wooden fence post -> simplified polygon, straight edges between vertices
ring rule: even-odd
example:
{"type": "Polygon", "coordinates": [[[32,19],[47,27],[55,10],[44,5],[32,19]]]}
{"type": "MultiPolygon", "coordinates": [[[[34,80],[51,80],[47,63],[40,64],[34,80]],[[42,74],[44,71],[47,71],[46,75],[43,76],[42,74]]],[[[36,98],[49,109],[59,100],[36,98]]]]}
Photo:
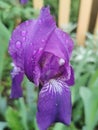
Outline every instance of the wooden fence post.
{"type": "Polygon", "coordinates": [[[33,0],[33,2],[34,8],[39,9],[41,9],[44,3],[44,0],[33,0]]]}
{"type": "Polygon", "coordinates": [[[91,9],[93,0],[81,0],[80,7],[79,17],[78,20],[77,35],[77,41],[79,45],[84,45],[85,40],[87,31],[88,31],[89,22],[90,18],[91,9]]]}
{"type": "Polygon", "coordinates": [[[61,27],[63,25],[67,25],[69,21],[70,13],[70,8],[71,0],[59,0],[59,10],[58,23],[59,27],[61,27]]]}

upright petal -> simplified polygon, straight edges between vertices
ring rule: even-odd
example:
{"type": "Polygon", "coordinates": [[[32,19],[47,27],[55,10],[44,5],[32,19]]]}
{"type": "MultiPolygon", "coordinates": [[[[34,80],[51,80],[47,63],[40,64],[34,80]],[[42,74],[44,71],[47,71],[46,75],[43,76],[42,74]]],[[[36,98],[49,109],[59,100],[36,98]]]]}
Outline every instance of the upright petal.
{"type": "Polygon", "coordinates": [[[69,88],[65,83],[66,82],[64,82],[60,80],[51,79],[50,81],[43,86],[39,94],[38,105],[37,119],[38,125],[40,130],[47,130],[47,129],[52,123],[57,122],[61,122],[67,125],[69,125],[71,121],[71,112],[72,108],[71,103],[71,94],[69,88]]]}
{"type": "Polygon", "coordinates": [[[72,51],[74,47],[74,44],[72,38],[71,39],[70,35],[58,28],[56,28],[56,34],[58,34],[58,38],[60,39],[62,44],[64,45],[65,49],[69,50],[68,51],[69,59],[71,57],[72,51]]]}
{"type": "Polygon", "coordinates": [[[49,52],[55,55],[60,58],[64,59],[66,63],[68,63],[72,52],[73,46],[73,42],[71,38],[68,34],[57,28],[56,28],[54,32],[52,34],[48,41],[47,45],[45,49],[46,52],[49,52]]]}
{"type": "MultiPolygon", "coordinates": [[[[41,70],[40,69],[38,65],[38,62],[43,52],[45,47],[47,44],[48,40],[52,33],[55,29],[56,26],[53,18],[50,14],[49,7],[45,8],[42,8],[40,15],[32,31],[30,38],[28,42],[29,43],[25,48],[25,58],[24,62],[25,60],[24,66],[25,64],[25,71],[28,78],[35,83],[34,80],[33,76],[34,77],[37,77],[38,78],[40,74],[39,73],[34,73],[36,72],[35,67],[36,65],[37,70],[41,70]],[[37,75],[38,74],[38,77],[37,75]]],[[[38,82],[38,79],[37,80],[38,82]]],[[[38,86],[38,83],[37,84],[38,86]]]]}
{"type": "Polygon", "coordinates": [[[42,54],[44,49],[51,34],[54,30],[56,26],[55,22],[53,18],[50,14],[50,12],[49,7],[45,7],[47,8],[42,8],[40,15],[37,20],[28,20],[19,25],[13,32],[10,40],[9,47],[9,53],[11,56],[15,65],[19,67],[23,70],[25,65],[25,72],[30,81],[35,81],[33,82],[37,85],[39,84],[38,82],[40,75],[40,69],[37,63],[40,58],[41,54],[42,54]]]}

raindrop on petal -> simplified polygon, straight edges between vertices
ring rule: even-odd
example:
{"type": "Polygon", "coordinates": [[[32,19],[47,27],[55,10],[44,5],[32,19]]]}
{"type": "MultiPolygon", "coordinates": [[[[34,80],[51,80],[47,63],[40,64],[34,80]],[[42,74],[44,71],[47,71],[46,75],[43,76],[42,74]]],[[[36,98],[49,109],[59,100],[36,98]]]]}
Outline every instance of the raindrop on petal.
{"type": "Polygon", "coordinates": [[[39,51],[42,51],[43,49],[44,48],[39,48],[39,51]]]}
{"type": "Polygon", "coordinates": [[[26,35],[26,31],[24,29],[22,32],[22,36],[25,36],[26,35]]]}
{"type": "Polygon", "coordinates": [[[68,40],[66,40],[66,43],[68,43],[68,40]]]}
{"type": "Polygon", "coordinates": [[[39,20],[39,24],[43,23],[42,22],[42,20],[39,20]]]}
{"type": "Polygon", "coordinates": [[[19,41],[16,42],[16,47],[19,48],[21,47],[21,42],[19,41]]]}
{"type": "Polygon", "coordinates": [[[58,104],[55,105],[58,106],[58,104]]]}
{"type": "Polygon", "coordinates": [[[60,67],[62,65],[64,65],[65,61],[64,59],[60,58],[59,63],[60,67]]]}
{"type": "Polygon", "coordinates": [[[43,40],[42,38],[42,42],[45,42],[44,38],[43,40]]]}
{"type": "Polygon", "coordinates": [[[36,52],[36,50],[34,50],[33,54],[37,53],[36,52]]]}
{"type": "Polygon", "coordinates": [[[25,41],[26,39],[26,37],[23,37],[22,40],[25,41]]]}

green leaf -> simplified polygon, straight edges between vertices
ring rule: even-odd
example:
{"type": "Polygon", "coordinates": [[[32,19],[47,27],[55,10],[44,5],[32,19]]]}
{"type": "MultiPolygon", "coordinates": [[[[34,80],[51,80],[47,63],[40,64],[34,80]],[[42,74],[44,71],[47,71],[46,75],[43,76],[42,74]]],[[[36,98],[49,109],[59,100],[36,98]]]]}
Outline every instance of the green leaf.
{"type": "Polygon", "coordinates": [[[27,123],[27,115],[26,108],[23,98],[20,98],[19,100],[20,110],[20,114],[22,121],[23,127],[24,125],[24,130],[29,130],[27,123]]]}
{"type": "Polygon", "coordinates": [[[6,98],[1,96],[1,93],[0,95],[0,114],[4,115],[5,114],[6,106],[7,108],[7,103],[6,98]]]}
{"type": "Polygon", "coordinates": [[[86,130],[93,130],[96,125],[98,119],[97,115],[98,111],[98,100],[95,95],[93,91],[92,92],[89,88],[83,87],[81,87],[80,90],[80,94],[84,104],[85,118],[86,130]]]}
{"type": "Polygon", "coordinates": [[[53,129],[54,130],[64,130],[64,124],[60,123],[56,123],[56,124],[53,129]]]}
{"type": "Polygon", "coordinates": [[[3,68],[4,64],[5,61],[6,63],[5,57],[8,45],[9,37],[10,37],[10,33],[7,29],[0,20],[0,81],[2,77],[3,68]]]}
{"type": "Polygon", "coordinates": [[[21,119],[19,115],[19,112],[14,109],[10,107],[9,106],[6,112],[6,116],[5,117],[9,127],[12,129],[10,130],[24,130],[24,128],[22,124],[21,119]]]}
{"type": "Polygon", "coordinates": [[[89,81],[89,84],[87,84],[91,87],[89,88],[98,87],[98,70],[96,70],[95,73],[94,73],[89,81]]]}

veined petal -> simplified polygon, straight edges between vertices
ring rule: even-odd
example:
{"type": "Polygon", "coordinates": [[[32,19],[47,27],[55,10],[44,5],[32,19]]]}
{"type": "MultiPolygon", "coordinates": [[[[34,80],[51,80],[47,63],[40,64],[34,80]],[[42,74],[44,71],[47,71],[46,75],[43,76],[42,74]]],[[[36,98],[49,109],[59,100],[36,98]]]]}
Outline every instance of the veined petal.
{"type": "Polygon", "coordinates": [[[12,72],[11,71],[12,81],[12,85],[10,98],[17,98],[22,97],[22,89],[21,85],[23,78],[24,73],[19,69],[21,68],[15,67],[14,68],[12,72]]]}
{"type": "Polygon", "coordinates": [[[72,109],[71,100],[71,95],[70,90],[66,83],[60,80],[51,79],[50,81],[43,86],[39,94],[38,105],[37,119],[38,125],[40,130],[46,130],[52,123],[57,122],[61,122],[67,125],[69,125],[71,121],[71,113],[72,109]]]}

